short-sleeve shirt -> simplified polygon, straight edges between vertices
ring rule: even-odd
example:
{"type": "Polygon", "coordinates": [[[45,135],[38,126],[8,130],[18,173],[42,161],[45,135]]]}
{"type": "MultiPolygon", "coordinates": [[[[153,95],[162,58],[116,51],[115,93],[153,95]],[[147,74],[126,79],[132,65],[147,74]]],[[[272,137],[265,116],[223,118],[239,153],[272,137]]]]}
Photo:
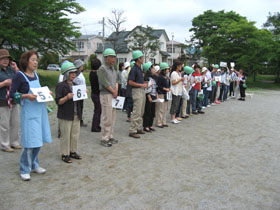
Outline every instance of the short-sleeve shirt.
{"type": "MultiPolygon", "coordinates": [[[[131,80],[135,82],[140,84],[144,84],[144,79],[142,70],[139,66],[138,67],[136,63],[131,70],[128,77],[128,81],[131,80]]],[[[131,86],[133,87],[131,88],[139,88],[137,87],[131,86]]]]}
{"type": "MultiPolygon", "coordinates": [[[[196,83],[193,88],[194,89],[199,90],[201,86],[201,84],[200,83],[196,83]]],[[[192,76],[194,77],[198,76],[201,76],[201,74],[199,73],[193,73],[192,76]]]]}
{"type": "Polygon", "coordinates": [[[184,84],[182,82],[177,83],[179,84],[173,85],[172,84],[173,81],[177,81],[181,79],[181,77],[180,73],[178,73],[175,71],[174,70],[171,74],[171,90],[173,95],[180,96],[182,95],[183,85],[184,84]]]}

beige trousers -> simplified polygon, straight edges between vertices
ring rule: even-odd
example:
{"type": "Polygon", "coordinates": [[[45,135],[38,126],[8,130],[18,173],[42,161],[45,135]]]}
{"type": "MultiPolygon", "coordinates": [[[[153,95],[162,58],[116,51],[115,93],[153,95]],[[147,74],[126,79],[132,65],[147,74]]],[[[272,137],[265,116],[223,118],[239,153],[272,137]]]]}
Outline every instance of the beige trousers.
{"type": "Polygon", "coordinates": [[[102,108],[101,117],[101,135],[102,140],[108,141],[111,138],[113,138],[114,128],[115,123],[116,109],[112,107],[112,101],[113,97],[112,94],[101,94],[100,96],[101,110],[102,108]]]}
{"type": "Polygon", "coordinates": [[[69,155],[71,151],[72,152],[77,152],[79,135],[80,135],[80,121],[77,115],[75,115],[73,121],[67,120],[59,119],[60,122],[59,123],[61,131],[60,144],[60,150],[61,154],[65,155],[69,155]]]}
{"type": "MultiPolygon", "coordinates": [[[[165,110],[166,105],[165,102],[161,103],[162,102],[157,102],[156,105],[156,114],[155,112],[156,120],[156,125],[158,126],[162,126],[164,123],[164,114],[166,117],[165,111],[166,113],[166,108],[165,110]]],[[[159,93],[158,98],[163,99],[164,99],[164,94],[160,94],[159,93]]]]}
{"type": "Polygon", "coordinates": [[[139,130],[142,130],[143,124],[143,118],[145,107],[146,99],[145,92],[143,88],[132,88],[133,107],[133,111],[132,113],[130,126],[129,131],[131,133],[136,133],[138,129],[139,130]]]}
{"type": "Polygon", "coordinates": [[[186,115],[187,104],[187,100],[183,99],[182,100],[181,110],[180,113],[181,117],[185,117],[186,115]]]}
{"type": "Polygon", "coordinates": [[[0,107],[0,143],[2,148],[5,149],[9,148],[12,146],[16,146],[20,145],[20,141],[19,130],[20,125],[19,108],[17,104],[13,104],[11,109],[7,106],[0,107]]]}

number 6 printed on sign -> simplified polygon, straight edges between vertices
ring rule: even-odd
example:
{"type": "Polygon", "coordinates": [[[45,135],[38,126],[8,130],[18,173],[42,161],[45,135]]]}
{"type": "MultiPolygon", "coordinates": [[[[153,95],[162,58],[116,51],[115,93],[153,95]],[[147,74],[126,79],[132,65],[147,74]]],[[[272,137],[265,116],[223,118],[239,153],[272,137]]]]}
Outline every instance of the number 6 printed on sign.
{"type": "Polygon", "coordinates": [[[76,85],[71,88],[73,88],[72,90],[74,95],[73,97],[73,101],[76,101],[86,99],[88,98],[86,90],[86,86],[84,85],[76,85]]]}

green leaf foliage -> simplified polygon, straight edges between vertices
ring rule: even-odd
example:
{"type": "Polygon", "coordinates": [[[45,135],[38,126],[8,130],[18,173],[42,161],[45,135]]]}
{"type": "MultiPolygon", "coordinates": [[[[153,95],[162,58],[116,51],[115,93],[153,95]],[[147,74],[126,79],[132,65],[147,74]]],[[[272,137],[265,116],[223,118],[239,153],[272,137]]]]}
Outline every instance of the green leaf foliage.
{"type": "Polygon", "coordinates": [[[81,35],[74,23],[67,16],[70,14],[78,14],[85,9],[73,0],[46,0],[42,1],[26,0],[2,0],[0,6],[0,48],[9,48],[12,55],[18,60],[21,54],[26,50],[34,49],[43,54],[49,50],[60,54],[66,54],[71,49],[75,48],[74,44],[69,39],[73,37],[78,37],[81,35]]]}

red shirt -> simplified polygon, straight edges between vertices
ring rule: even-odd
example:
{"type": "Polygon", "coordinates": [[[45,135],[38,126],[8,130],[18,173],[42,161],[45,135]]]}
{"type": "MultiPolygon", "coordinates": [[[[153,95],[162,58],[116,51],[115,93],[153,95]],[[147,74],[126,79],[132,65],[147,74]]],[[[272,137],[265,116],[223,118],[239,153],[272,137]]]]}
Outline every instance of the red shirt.
{"type": "MultiPolygon", "coordinates": [[[[201,83],[196,83],[196,85],[192,88],[195,89],[200,90],[201,88],[201,83]]],[[[199,73],[194,72],[192,75],[193,77],[200,76],[202,75],[199,73]]]]}

